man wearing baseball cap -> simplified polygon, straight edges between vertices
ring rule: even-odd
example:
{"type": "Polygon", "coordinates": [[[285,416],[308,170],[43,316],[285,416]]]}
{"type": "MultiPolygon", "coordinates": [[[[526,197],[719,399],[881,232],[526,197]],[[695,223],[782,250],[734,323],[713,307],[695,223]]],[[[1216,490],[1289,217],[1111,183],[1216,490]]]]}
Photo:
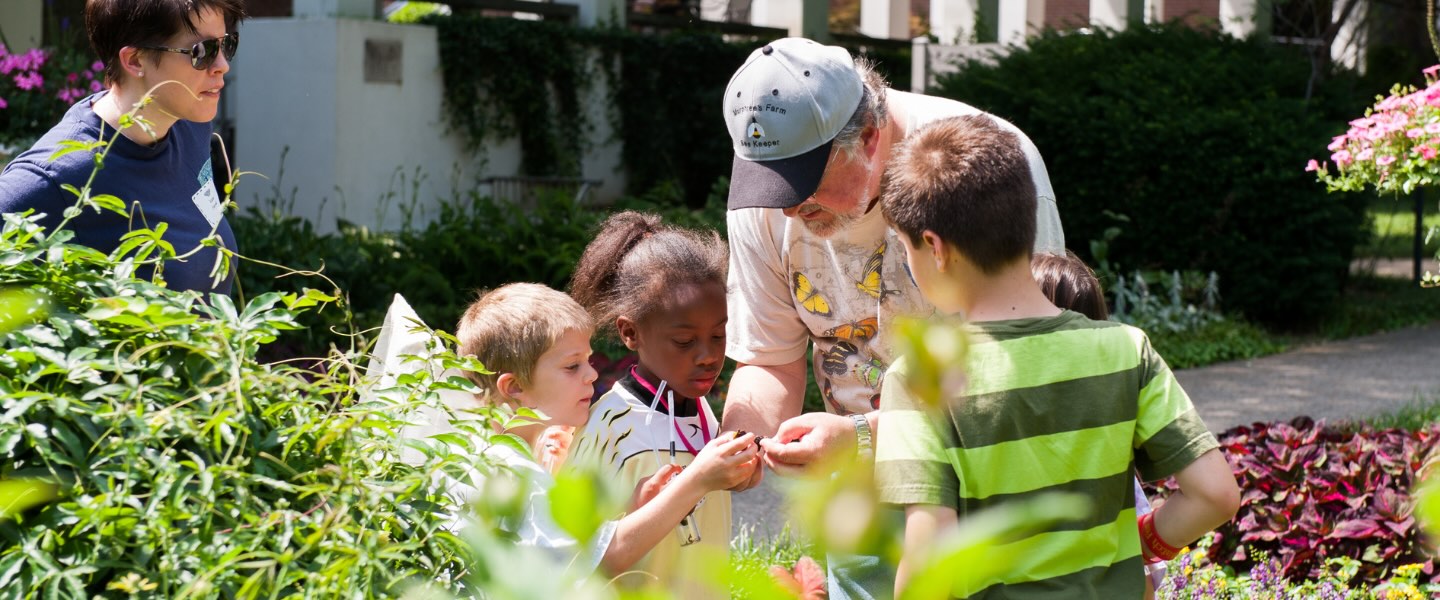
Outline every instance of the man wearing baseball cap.
{"type": "MultiPolygon", "coordinates": [[[[730,245],[728,355],[739,364],[730,384],[724,415],[725,428],[764,433],[767,464],[781,474],[793,474],[820,460],[857,452],[866,457],[883,428],[877,421],[880,383],[893,357],[884,339],[894,316],[932,313],[907,273],[903,247],[881,216],[877,201],[884,170],[895,146],[924,124],[940,118],[984,113],[961,102],[892,90],[865,60],[853,60],[845,49],[789,37],[755,51],[731,78],[724,97],[724,115],[735,153],[726,218],[730,245]],[[801,414],[806,382],[806,350],[813,344],[813,372],[828,412],[801,414]]],[[[1064,240],[1052,187],[1041,156],[1029,138],[1008,122],[992,117],[1019,136],[1028,158],[1038,197],[1036,252],[1064,253],[1064,240]]]]}

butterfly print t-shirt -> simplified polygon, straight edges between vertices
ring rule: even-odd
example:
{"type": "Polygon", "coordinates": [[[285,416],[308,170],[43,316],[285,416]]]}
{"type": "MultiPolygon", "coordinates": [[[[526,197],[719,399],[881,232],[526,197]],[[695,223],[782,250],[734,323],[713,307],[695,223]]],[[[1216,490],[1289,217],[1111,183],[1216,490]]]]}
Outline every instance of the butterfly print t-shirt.
{"type": "MultiPolygon", "coordinates": [[[[896,316],[932,314],[934,309],[923,299],[908,272],[902,244],[877,207],[845,229],[827,238],[814,237],[799,219],[786,218],[779,209],[748,208],[727,212],[728,237],[731,248],[728,288],[727,356],[743,364],[785,365],[803,357],[813,343],[812,368],[828,411],[839,414],[863,413],[877,409],[883,373],[893,359],[887,335],[896,316]]],[[[1036,252],[1064,252],[1064,241],[1052,188],[1038,150],[1015,126],[997,118],[1000,125],[1020,136],[1038,192],[1036,252]]],[[[981,113],[977,109],[956,101],[888,90],[888,102],[907,116],[907,136],[924,124],[939,118],[981,113]]]]}

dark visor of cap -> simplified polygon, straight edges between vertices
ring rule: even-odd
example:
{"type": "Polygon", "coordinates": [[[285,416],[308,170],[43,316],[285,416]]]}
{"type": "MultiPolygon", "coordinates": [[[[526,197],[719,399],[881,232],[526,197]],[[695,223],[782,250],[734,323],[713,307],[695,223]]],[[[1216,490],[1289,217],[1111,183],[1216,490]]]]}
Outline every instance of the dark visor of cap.
{"type": "Polygon", "coordinates": [[[736,157],[733,162],[727,208],[731,210],[756,207],[765,208],[788,208],[799,204],[814,194],[824,173],[833,143],[833,139],[810,151],[790,158],[762,161],[751,161],[736,157]]]}

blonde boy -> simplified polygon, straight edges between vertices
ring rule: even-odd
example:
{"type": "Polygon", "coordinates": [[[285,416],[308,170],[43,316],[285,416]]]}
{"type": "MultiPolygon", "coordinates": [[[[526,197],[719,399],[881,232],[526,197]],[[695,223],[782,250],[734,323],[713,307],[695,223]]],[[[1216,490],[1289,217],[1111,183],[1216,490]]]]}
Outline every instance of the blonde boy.
{"type": "Polygon", "coordinates": [[[907,390],[908,361],[903,357],[892,366],[881,390],[885,432],[877,448],[876,475],[883,501],[906,506],[905,548],[896,583],[898,595],[938,536],[968,512],[1055,491],[1077,492],[1091,498],[1093,511],[1083,519],[1010,543],[1014,563],[956,595],[977,598],[1079,597],[1140,598],[1144,589],[1142,562],[1173,553],[1233,516],[1239,505],[1238,487],[1216,441],[1142,331],[1122,324],[1097,321],[1054,307],[1031,276],[1030,261],[1035,229],[1035,190],[1017,138],[985,118],[963,117],[938,121],[913,136],[892,162],[881,208],[906,248],[907,262],[922,294],[942,313],[966,316],[973,346],[966,366],[967,388],[941,400],[945,410],[931,413],[907,390]],[[1137,523],[1131,475],[1137,469],[1147,480],[1176,476],[1181,490],[1161,507],[1137,523]]]}
{"type": "MultiPolygon", "coordinates": [[[[534,449],[543,430],[549,426],[582,427],[587,421],[597,373],[589,363],[594,322],[586,311],[569,296],[539,284],[513,283],[484,294],[466,310],[457,326],[458,354],[475,356],[491,373],[466,373],[482,390],[478,400],[491,405],[506,404],[534,409],[546,416],[546,421],[508,429],[534,449]]],[[[753,435],[723,436],[706,445],[687,468],[672,479],[649,500],[618,521],[607,522],[579,558],[591,569],[600,564],[611,575],[625,572],[675,529],[706,493],[732,488],[750,477],[746,467],[755,454],[753,435]]],[[[552,521],[547,494],[553,483],[553,478],[530,457],[509,451],[506,446],[494,445],[505,464],[528,478],[530,503],[515,533],[521,543],[554,550],[566,562],[583,548],[552,521]]]]}

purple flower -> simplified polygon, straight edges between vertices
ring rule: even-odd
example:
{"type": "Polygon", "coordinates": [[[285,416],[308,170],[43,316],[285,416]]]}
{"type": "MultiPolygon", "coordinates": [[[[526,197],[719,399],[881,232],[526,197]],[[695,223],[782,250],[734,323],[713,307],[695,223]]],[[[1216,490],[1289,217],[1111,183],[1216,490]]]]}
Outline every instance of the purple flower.
{"type": "Polygon", "coordinates": [[[104,63],[100,61],[97,61],[91,65],[90,70],[94,72],[100,72],[104,70],[104,63]]]}
{"type": "Polygon", "coordinates": [[[103,90],[102,84],[98,81],[91,81],[89,85],[90,91],[93,93],[97,93],[103,90]]]}
{"type": "Polygon", "coordinates": [[[8,104],[4,98],[0,98],[0,109],[4,109],[8,108],[8,104]]]}
{"type": "Polygon", "coordinates": [[[22,90],[30,90],[37,89],[43,86],[44,80],[42,76],[37,72],[22,73],[14,78],[16,85],[22,90]]]}
{"type": "Polygon", "coordinates": [[[38,48],[34,48],[26,52],[22,57],[23,63],[18,65],[21,70],[34,70],[38,69],[45,64],[47,56],[45,51],[38,48]]]}

